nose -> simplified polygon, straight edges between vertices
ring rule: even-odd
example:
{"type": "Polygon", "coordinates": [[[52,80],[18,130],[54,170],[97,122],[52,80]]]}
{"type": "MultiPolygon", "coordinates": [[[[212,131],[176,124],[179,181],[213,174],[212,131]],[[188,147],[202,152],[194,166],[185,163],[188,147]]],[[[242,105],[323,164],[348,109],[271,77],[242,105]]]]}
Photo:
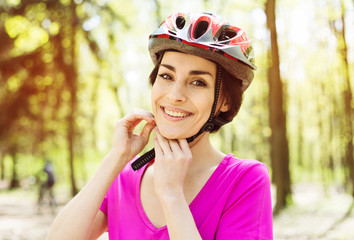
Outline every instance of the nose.
{"type": "Polygon", "coordinates": [[[172,102],[178,103],[181,102],[185,102],[187,98],[186,97],[186,90],[184,84],[177,81],[175,81],[175,82],[171,87],[167,95],[168,99],[172,102]]]}

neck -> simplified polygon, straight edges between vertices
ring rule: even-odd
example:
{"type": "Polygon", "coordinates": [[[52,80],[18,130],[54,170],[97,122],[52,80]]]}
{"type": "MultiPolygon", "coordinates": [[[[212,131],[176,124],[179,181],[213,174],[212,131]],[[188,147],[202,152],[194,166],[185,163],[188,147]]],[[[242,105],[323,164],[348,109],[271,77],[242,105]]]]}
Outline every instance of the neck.
{"type": "Polygon", "coordinates": [[[210,168],[218,165],[221,161],[225,155],[213,147],[209,139],[209,132],[205,132],[202,134],[192,142],[189,145],[192,153],[193,159],[191,165],[189,169],[189,174],[193,175],[195,172],[199,172],[210,168]]]}

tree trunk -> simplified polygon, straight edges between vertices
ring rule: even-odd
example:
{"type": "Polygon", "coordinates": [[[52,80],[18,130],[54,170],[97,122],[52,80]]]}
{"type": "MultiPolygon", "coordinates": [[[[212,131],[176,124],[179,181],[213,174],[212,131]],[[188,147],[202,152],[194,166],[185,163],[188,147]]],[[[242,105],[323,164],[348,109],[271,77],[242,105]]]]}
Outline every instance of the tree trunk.
{"type": "Polygon", "coordinates": [[[303,105],[302,100],[302,98],[298,98],[298,108],[299,116],[297,120],[298,120],[297,140],[298,144],[297,145],[297,165],[303,168],[305,164],[304,163],[303,159],[304,155],[304,147],[303,143],[304,141],[303,136],[304,120],[303,115],[301,111],[303,105]]]}
{"type": "Polygon", "coordinates": [[[0,152],[0,172],[1,170],[0,176],[0,180],[4,180],[5,178],[5,171],[4,158],[5,154],[2,152],[0,152]]]}
{"type": "Polygon", "coordinates": [[[67,138],[68,144],[69,156],[68,160],[70,168],[70,174],[71,188],[72,196],[75,196],[78,192],[76,184],[75,177],[74,158],[75,160],[74,147],[75,130],[74,121],[74,111],[76,103],[76,97],[74,96],[75,94],[71,88],[71,97],[72,99],[70,105],[71,107],[72,113],[68,116],[67,120],[68,124],[67,133],[67,138]]]}
{"type": "Polygon", "coordinates": [[[70,94],[70,99],[68,104],[69,112],[66,118],[67,126],[66,134],[68,151],[68,161],[70,178],[71,188],[71,193],[73,196],[77,194],[78,190],[76,185],[75,174],[75,153],[74,149],[77,133],[75,125],[75,121],[77,109],[77,83],[76,56],[75,51],[76,47],[75,42],[75,35],[78,23],[77,22],[75,14],[75,6],[73,5],[67,8],[66,22],[70,23],[70,27],[66,26],[63,27],[57,36],[55,36],[53,40],[53,44],[56,44],[55,49],[58,49],[57,54],[55,57],[55,61],[59,68],[63,73],[65,77],[65,83],[66,87],[70,94]],[[71,44],[68,48],[64,48],[62,44],[64,39],[69,40],[71,44]]]}
{"type": "Polygon", "coordinates": [[[71,64],[65,64],[65,72],[67,83],[69,90],[71,98],[70,99],[70,107],[71,111],[67,118],[68,124],[67,135],[69,154],[69,158],[70,174],[72,189],[72,195],[74,196],[79,192],[76,185],[75,174],[75,167],[74,163],[75,155],[74,151],[76,131],[75,120],[77,109],[77,85],[78,83],[76,67],[76,56],[75,52],[76,48],[75,40],[75,36],[77,25],[75,10],[75,7],[72,2],[70,9],[70,22],[72,22],[70,36],[66,35],[69,38],[71,43],[70,50],[71,51],[66,54],[70,54],[71,64]]]}
{"type": "Polygon", "coordinates": [[[12,175],[11,180],[9,187],[9,189],[14,189],[20,187],[20,184],[17,173],[17,151],[16,147],[11,147],[10,154],[11,157],[13,161],[12,175]]]}
{"type": "Polygon", "coordinates": [[[348,59],[348,50],[347,46],[345,33],[346,29],[345,18],[345,6],[343,0],[341,0],[342,13],[341,14],[342,28],[341,35],[343,46],[340,50],[341,55],[344,63],[345,73],[345,83],[343,84],[345,87],[343,93],[345,109],[345,119],[344,117],[345,123],[344,130],[345,134],[344,138],[345,150],[345,154],[346,164],[348,168],[349,172],[349,180],[351,183],[352,191],[351,193],[354,198],[354,169],[353,146],[353,138],[352,115],[352,109],[351,105],[352,101],[352,95],[350,79],[350,73],[348,59]]]}
{"type": "Polygon", "coordinates": [[[279,59],[275,18],[275,0],[268,0],[266,3],[267,26],[270,32],[271,40],[271,48],[269,52],[269,67],[268,72],[269,94],[269,111],[270,127],[272,131],[272,134],[270,138],[271,152],[271,158],[273,173],[273,181],[276,186],[276,203],[274,211],[276,215],[279,211],[287,206],[287,200],[291,197],[291,193],[289,165],[289,150],[286,132],[286,115],[284,110],[283,89],[283,85],[280,76],[279,63],[279,59]]]}

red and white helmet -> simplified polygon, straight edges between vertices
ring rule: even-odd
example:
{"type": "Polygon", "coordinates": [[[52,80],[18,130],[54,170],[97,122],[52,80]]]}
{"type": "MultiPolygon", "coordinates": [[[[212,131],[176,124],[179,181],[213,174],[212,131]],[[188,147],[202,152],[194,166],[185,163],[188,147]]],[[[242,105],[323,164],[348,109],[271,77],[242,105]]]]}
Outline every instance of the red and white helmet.
{"type": "Polygon", "coordinates": [[[218,63],[234,77],[241,80],[243,90],[246,90],[250,84],[254,76],[253,70],[256,69],[253,49],[251,43],[251,39],[247,36],[246,32],[239,28],[231,25],[226,22],[218,16],[208,13],[198,14],[176,13],[166,19],[155,32],[150,35],[149,46],[150,55],[155,65],[158,63],[161,52],[173,49],[182,52],[202,57],[218,63]]]}

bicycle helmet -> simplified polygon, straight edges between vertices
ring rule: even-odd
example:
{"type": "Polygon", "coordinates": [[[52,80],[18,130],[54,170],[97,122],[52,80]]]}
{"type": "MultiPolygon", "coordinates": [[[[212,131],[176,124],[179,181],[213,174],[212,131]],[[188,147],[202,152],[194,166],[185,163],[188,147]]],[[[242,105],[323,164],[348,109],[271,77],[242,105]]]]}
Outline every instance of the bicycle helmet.
{"type": "Polygon", "coordinates": [[[254,58],[254,53],[251,43],[251,39],[247,36],[246,32],[239,28],[229,24],[219,17],[215,15],[207,13],[201,14],[195,14],[175,13],[166,19],[155,32],[150,35],[149,46],[149,50],[152,60],[155,65],[158,63],[161,52],[172,49],[211,60],[219,64],[232,75],[236,78],[242,80],[243,92],[249,86],[254,76],[253,72],[256,68],[254,58]]]}
{"type": "MultiPolygon", "coordinates": [[[[191,142],[205,131],[212,131],[215,125],[221,126],[228,122],[227,120],[214,116],[218,100],[221,82],[221,66],[235,78],[242,81],[242,91],[246,90],[253,79],[254,75],[253,71],[256,69],[253,49],[251,44],[251,40],[243,30],[229,24],[218,16],[208,13],[199,14],[175,13],[166,19],[155,32],[150,35],[149,40],[149,50],[152,60],[155,65],[159,64],[164,53],[170,50],[177,51],[201,57],[217,63],[217,73],[215,86],[214,101],[211,113],[208,120],[197,134],[187,139],[188,142],[191,142]]],[[[137,170],[154,158],[155,154],[154,149],[151,150],[132,163],[132,169],[137,170]]]]}

